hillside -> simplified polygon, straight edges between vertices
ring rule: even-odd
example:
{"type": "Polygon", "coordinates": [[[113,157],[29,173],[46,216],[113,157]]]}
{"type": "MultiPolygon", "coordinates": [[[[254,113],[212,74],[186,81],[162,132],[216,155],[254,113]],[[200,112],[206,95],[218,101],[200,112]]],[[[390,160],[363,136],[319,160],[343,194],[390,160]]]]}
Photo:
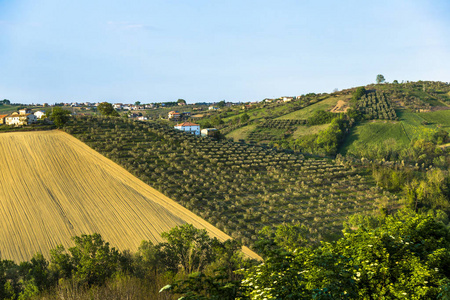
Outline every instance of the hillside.
{"type": "Polygon", "coordinates": [[[250,246],[257,240],[257,232],[265,226],[275,226],[284,223],[302,223],[309,229],[306,238],[313,242],[317,242],[325,238],[340,235],[343,221],[350,215],[357,213],[370,213],[382,207],[390,207],[395,201],[388,193],[384,193],[375,186],[371,177],[366,176],[365,171],[347,167],[330,160],[311,158],[263,147],[231,142],[227,140],[218,141],[184,133],[154,122],[138,122],[120,118],[77,117],[66,125],[64,129],[97,151],[118,163],[139,178],[233,237],[250,246]]]}
{"type": "MultiPolygon", "coordinates": [[[[143,239],[156,243],[162,241],[160,234],[178,225],[190,223],[199,228],[205,228],[211,236],[224,240],[230,237],[202,219],[136,178],[121,167],[93,150],[68,134],[60,131],[48,131],[46,132],[20,132],[0,134],[0,156],[2,161],[0,175],[0,246],[2,259],[11,259],[18,262],[28,260],[38,251],[46,255],[58,244],[63,244],[66,248],[73,245],[70,239],[74,235],[99,233],[116,248],[123,250],[128,249],[135,251],[143,239]]],[[[253,258],[257,256],[245,247],[244,252],[253,258]]]]}
{"type": "MultiPolygon", "coordinates": [[[[353,88],[329,94],[308,94],[288,103],[262,104],[246,111],[250,118],[245,124],[231,124],[226,122],[220,125],[227,138],[255,143],[270,144],[281,148],[285,148],[322,155],[349,154],[359,157],[367,155],[364,150],[385,143],[395,143],[397,151],[406,151],[412,141],[419,139],[433,141],[440,131],[450,132],[450,84],[442,82],[419,81],[417,82],[374,84],[365,86],[366,94],[356,101],[351,99],[357,88],[353,88]],[[348,107],[360,112],[359,118],[354,114],[348,118],[347,124],[339,123],[341,132],[337,134],[335,146],[332,151],[317,146],[321,134],[328,130],[331,119],[319,124],[310,124],[306,121],[320,111],[335,113],[336,118],[342,118],[342,114],[346,112],[348,107]],[[303,120],[304,124],[293,124],[292,120],[303,120]],[[266,126],[274,121],[278,121],[277,126],[266,126]]],[[[326,138],[330,139],[330,134],[323,134],[326,138]]]]}

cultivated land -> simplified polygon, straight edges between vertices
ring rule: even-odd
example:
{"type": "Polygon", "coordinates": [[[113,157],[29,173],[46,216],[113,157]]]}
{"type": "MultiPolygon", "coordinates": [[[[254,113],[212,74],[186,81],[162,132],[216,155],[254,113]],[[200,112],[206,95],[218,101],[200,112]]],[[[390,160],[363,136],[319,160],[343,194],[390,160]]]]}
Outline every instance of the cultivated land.
{"type": "Polygon", "coordinates": [[[276,119],[306,119],[314,113],[315,111],[320,110],[330,110],[334,107],[335,107],[339,100],[342,100],[347,98],[345,97],[328,97],[321,101],[314,104],[288,114],[282,116],[276,119]]]}
{"type": "Polygon", "coordinates": [[[249,125],[237,129],[237,130],[232,131],[230,134],[226,135],[227,138],[231,138],[235,141],[237,141],[240,139],[247,139],[248,135],[256,128],[256,125],[249,125]]]}
{"type": "MultiPolygon", "coordinates": [[[[96,152],[83,143],[66,133],[58,131],[46,132],[20,132],[0,134],[0,155],[2,163],[0,174],[0,246],[2,259],[11,259],[17,262],[28,260],[38,251],[48,256],[49,250],[60,244],[69,247],[73,245],[70,237],[82,234],[100,233],[104,239],[119,249],[135,251],[143,239],[155,243],[163,241],[159,234],[187,222],[198,228],[205,228],[211,236],[223,240],[231,238],[204,220],[141,181],[115,163],[96,152]]],[[[251,257],[258,257],[251,251],[244,247],[244,252],[251,257]]]]}
{"type": "Polygon", "coordinates": [[[440,129],[442,129],[450,132],[450,110],[443,110],[441,111],[422,113],[416,113],[405,111],[398,111],[399,121],[389,121],[385,120],[367,121],[360,124],[353,128],[350,134],[345,141],[340,151],[344,154],[362,147],[371,147],[382,143],[389,140],[394,140],[400,146],[407,147],[412,140],[423,139],[431,139],[433,135],[440,129]],[[424,121],[429,123],[425,125],[424,121]]]}
{"type": "MultiPolygon", "coordinates": [[[[227,137],[236,139],[236,136],[252,143],[265,143],[269,141],[288,147],[287,142],[301,144],[302,139],[306,136],[316,135],[329,127],[308,126],[296,124],[284,127],[286,131],[279,131],[280,127],[261,130],[262,125],[268,121],[293,120],[306,120],[319,110],[335,112],[342,111],[342,107],[357,109],[364,115],[364,119],[352,124],[340,142],[339,153],[349,153],[348,149],[354,156],[356,148],[367,147],[384,142],[389,143],[394,139],[397,146],[405,148],[409,146],[411,140],[420,139],[432,140],[438,131],[443,130],[450,132],[450,86],[446,83],[440,82],[421,81],[403,83],[370,85],[366,86],[366,99],[351,100],[356,88],[328,94],[309,94],[287,103],[263,104],[247,110],[250,120],[241,128],[235,125],[231,126],[227,124],[221,125],[223,131],[227,137]],[[377,93],[380,99],[375,100],[377,93]]],[[[311,147],[299,150],[309,152],[311,147]]]]}
{"type": "Polygon", "coordinates": [[[321,124],[323,125],[319,125],[305,126],[307,125],[300,126],[295,130],[292,136],[295,139],[306,135],[315,134],[319,133],[319,132],[324,130],[329,127],[329,124],[321,124]]]}
{"type": "Polygon", "coordinates": [[[340,236],[343,222],[353,213],[369,213],[397,202],[389,194],[385,194],[375,186],[372,178],[365,175],[365,170],[359,170],[346,167],[331,160],[306,158],[302,155],[285,153],[274,149],[222,140],[218,141],[188,134],[154,122],[139,122],[117,118],[76,117],[66,124],[64,129],[97,151],[121,165],[133,174],[236,239],[251,247],[258,238],[257,232],[265,226],[275,226],[285,223],[300,223],[306,226],[308,232],[305,237],[312,242],[317,242],[325,237],[340,236]]]}

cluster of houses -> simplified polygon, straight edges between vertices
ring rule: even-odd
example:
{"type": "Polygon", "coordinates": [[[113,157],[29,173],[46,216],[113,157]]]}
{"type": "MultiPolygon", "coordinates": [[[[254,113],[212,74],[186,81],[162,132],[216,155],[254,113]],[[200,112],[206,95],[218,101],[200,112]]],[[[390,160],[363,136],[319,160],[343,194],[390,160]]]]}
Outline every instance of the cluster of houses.
{"type": "Polygon", "coordinates": [[[282,96],[282,97],[274,99],[270,98],[265,98],[263,101],[263,102],[268,103],[276,103],[289,102],[291,101],[300,99],[303,96],[297,96],[293,97],[287,96],[282,96]]]}
{"type": "Polygon", "coordinates": [[[149,109],[153,109],[155,106],[154,104],[136,105],[128,104],[117,103],[113,104],[114,109],[119,110],[126,110],[130,111],[133,110],[133,111],[149,109]]]}
{"type": "Polygon", "coordinates": [[[0,115],[0,125],[10,125],[19,126],[32,124],[36,123],[38,119],[41,119],[45,117],[45,112],[41,111],[32,112],[31,109],[25,108],[20,110],[18,111],[20,112],[13,112],[12,114],[8,115],[0,115]]]}

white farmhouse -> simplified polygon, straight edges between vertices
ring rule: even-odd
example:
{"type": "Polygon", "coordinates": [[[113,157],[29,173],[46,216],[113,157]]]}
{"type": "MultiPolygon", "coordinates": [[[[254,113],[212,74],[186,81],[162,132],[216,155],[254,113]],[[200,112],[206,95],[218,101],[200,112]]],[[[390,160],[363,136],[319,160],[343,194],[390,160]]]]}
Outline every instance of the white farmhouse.
{"type": "Polygon", "coordinates": [[[35,115],[37,119],[41,119],[47,114],[43,111],[38,111],[34,112],[34,114],[35,115]]]}
{"type": "Polygon", "coordinates": [[[178,124],[173,128],[180,130],[191,133],[191,134],[200,135],[200,125],[193,123],[189,122],[186,122],[178,124]]]}
{"type": "Polygon", "coordinates": [[[32,124],[37,122],[37,119],[35,115],[33,114],[23,114],[13,113],[5,118],[5,123],[8,125],[15,125],[15,126],[32,124]]]}

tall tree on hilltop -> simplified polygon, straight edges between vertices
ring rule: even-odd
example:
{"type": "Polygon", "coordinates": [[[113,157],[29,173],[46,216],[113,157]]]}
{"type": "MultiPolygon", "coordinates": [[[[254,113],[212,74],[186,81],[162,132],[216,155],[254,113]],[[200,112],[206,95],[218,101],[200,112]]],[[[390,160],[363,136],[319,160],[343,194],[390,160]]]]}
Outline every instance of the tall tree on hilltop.
{"type": "Polygon", "coordinates": [[[385,78],[382,74],[378,74],[376,78],[377,85],[378,84],[380,84],[385,82],[385,78]]]}

